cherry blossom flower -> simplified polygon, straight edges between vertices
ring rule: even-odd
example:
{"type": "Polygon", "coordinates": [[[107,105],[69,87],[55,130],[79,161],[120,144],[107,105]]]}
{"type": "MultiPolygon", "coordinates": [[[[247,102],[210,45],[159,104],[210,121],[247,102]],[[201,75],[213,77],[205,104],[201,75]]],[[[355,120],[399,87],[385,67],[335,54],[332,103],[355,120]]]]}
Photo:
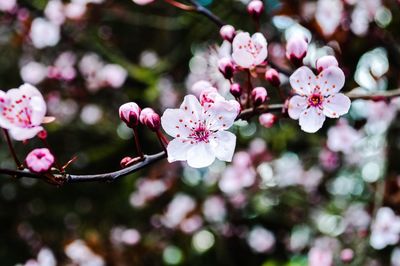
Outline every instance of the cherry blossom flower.
{"type": "Polygon", "coordinates": [[[330,150],[336,152],[340,151],[346,154],[348,154],[352,151],[354,146],[362,137],[360,133],[352,127],[348,125],[347,120],[341,118],[336,126],[332,127],[328,130],[328,138],[327,145],[330,150]]]}
{"type": "Polygon", "coordinates": [[[33,20],[30,31],[30,37],[34,46],[39,49],[46,48],[44,47],[54,46],[59,42],[60,38],[60,29],[59,25],[57,25],[43,18],[37,18],[33,20]]]}
{"type": "Polygon", "coordinates": [[[16,6],[17,2],[16,0],[0,0],[0,11],[5,11],[9,12],[13,10],[16,6]]]}
{"type": "Polygon", "coordinates": [[[384,248],[389,245],[393,245],[399,242],[400,236],[400,217],[396,215],[391,208],[387,207],[381,207],[377,212],[375,220],[372,225],[371,230],[372,230],[370,240],[370,245],[374,248],[379,250],[384,248]]]}
{"type": "Polygon", "coordinates": [[[274,235],[268,230],[260,226],[255,226],[250,232],[247,237],[247,241],[249,245],[255,252],[260,253],[265,253],[271,251],[271,250],[274,246],[276,241],[274,235]]]}
{"type": "Polygon", "coordinates": [[[164,130],[171,136],[175,138],[167,145],[168,159],[169,162],[180,161],[187,161],[190,166],[196,168],[206,167],[212,164],[216,158],[225,161],[231,161],[236,143],[236,135],[226,131],[231,127],[238,113],[236,108],[227,101],[218,100],[213,103],[210,102],[203,107],[194,95],[189,95],[185,97],[183,102],[179,109],[167,109],[161,118],[161,123],[164,130]]]}
{"type": "Polygon", "coordinates": [[[308,265],[311,266],[332,266],[333,260],[333,252],[329,249],[316,246],[316,247],[311,248],[308,255],[308,265]]]}
{"type": "Polygon", "coordinates": [[[43,148],[41,149],[35,149],[28,154],[25,161],[29,169],[34,172],[39,173],[47,172],[50,169],[54,162],[54,157],[51,153],[47,148],[43,148]]]}
{"type": "Polygon", "coordinates": [[[345,95],[339,92],[344,85],[345,79],[343,71],[339,67],[332,66],[324,70],[317,76],[307,67],[303,66],[296,70],[290,77],[290,83],[295,93],[299,94],[292,97],[289,102],[288,111],[289,116],[293,119],[298,119],[302,130],[309,133],[313,133],[319,130],[323,125],[326,116],[330,118],[337,118],[342,115],[346,114],[349,110],[351,103],[350,99],[345,95]]]}
{"type": "Polygon", "coordinates": [[[341,0],[318,0],[317,8],[315,17],[317,22],[320,26],[324,35],[329,36],[333,34],[336,30],[340,23],[342,16],[343,9],[343,4],[341,0]]]}
{"type": "Polygon", "coordinates": [[[254,67],[263,63],[267,57],[268,53],[267,46],[267,42],[264,36],[260,32],[253,34],[250,38],[250,34],[246,32],[241,32],[236,35],[233,41],[233,50],[232,57],[236,64],[244,68],[249,68],[254,67]]]}
{"type": "Polygon", "coordinates": [[[37,133],[38,133],[44,129],[40,126],[46,114],[46,104],[40,92],[36,88],[29,84],[23,84],[17,89],[12,89],[6,92],[0,91],[0,108],[2,111],[0,114],[0,127],[9,130],[11,136],[16,140],[23,141],[35,137],[37,133]]]}
{"type": "Polygon", "coordinates": [[[20,70],[20,75],[21,77],[24,82],[29,83],[35,85],[41,82],[46,78],[48,71],[46,66],[40,63],[34,61],[30,61],[22,66],[20,70]]]}

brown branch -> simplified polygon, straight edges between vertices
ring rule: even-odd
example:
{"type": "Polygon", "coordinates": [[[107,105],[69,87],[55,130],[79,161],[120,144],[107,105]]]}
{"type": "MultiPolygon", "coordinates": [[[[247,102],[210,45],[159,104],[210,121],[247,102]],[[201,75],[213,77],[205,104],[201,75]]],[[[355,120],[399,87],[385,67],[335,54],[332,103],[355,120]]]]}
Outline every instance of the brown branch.
{"type": "Polygon", "coordinates": [[[368,100],[372,100],[377,101],[389,99],[397,97],[400,97],[400,88],[393,90],[376,92],[367,94],[366,93],[362,93],[350,92],[345,94],[349,97],[349,98],[354,100],[359,99],[368,100]]]}
{"type": "Polygon", "coordinates": [[[213,22],[219,27],[226,25],[226,23],[220,18],[213,13],[208,9],[203,6],[196,1],[194,0],[189,0],[189,2],[193,5],[195,9],[193,11],[198,13],[206,17],[213,22]]]}

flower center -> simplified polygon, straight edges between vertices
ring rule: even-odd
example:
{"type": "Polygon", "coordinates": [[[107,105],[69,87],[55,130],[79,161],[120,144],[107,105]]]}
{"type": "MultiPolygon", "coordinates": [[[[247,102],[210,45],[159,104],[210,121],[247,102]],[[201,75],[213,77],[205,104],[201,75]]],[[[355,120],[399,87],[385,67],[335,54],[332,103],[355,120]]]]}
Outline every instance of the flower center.
{"type": "Polygon", "coordinates": [[[191,138],[195,140],[197,142],[205,142],[207,143],[210,136],[210,131],[206,128],[204,124],[199,124],[199,125],[197,128],[193,129],[192,133],[189,136],[189,138],[191,138]]]}
{"type": "Polygon", "coordinates": [[[309,95],[308,101],[310,106],[317,107],[321,106],[321,105],[323,101],[323,97],[322,95],[318,93],[315,93],[310,96],[309,95]]]}

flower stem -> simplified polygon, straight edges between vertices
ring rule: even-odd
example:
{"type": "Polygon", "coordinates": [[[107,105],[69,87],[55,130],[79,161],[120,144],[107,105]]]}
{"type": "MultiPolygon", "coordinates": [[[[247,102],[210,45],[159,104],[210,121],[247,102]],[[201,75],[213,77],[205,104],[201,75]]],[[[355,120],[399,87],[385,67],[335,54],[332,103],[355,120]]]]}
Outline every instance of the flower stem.
{"type": "Polygon", "coordinates": [[[166,138],[159,129],[158,131],[156,131],[157,136],[164,151],[167,153],[166,144],[167,146],[169,142],[166,138]]]}
{"type": "Polygon", "coordinates": [[[251,80],[251,74],[249,68],[247,71],[248,84],[247,85],[247,92],[246,107],[249,108],[250,106],[251,92],[253,88],[253,86],[251,80]]]}
{"type": "Polygon", "coordinates": [[[144,158],[144,154],[141,148],[141,147],[138,135],[138,131],[136,127],[133,128],[134,134],[134,136],[136,148],[139,155],[142,160],[144,158]]]}
{"type": "Polygon", "coordinates": [[[12,142],[7,129],[3,129],[4,134],[6,139],[9,150],[13,158],[18,169],[20,170],[24,169],[24,167],[19,160],[17,156],[14,148],[12,144],[12,142]]]}
{"type": "Polygon", "coordinates": [[[167,3],[182,10],[187,11],[196,11],[196,8],[192,6],[181,3],[174,0],[163,0],[167,3]]]}

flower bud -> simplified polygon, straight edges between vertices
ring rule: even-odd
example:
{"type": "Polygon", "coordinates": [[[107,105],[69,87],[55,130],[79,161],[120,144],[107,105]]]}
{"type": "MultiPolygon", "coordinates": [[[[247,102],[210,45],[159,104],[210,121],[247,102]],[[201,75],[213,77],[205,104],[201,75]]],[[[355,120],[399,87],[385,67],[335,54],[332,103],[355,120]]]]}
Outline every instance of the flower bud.
{"type": "Polygon", "coordinates": [[[54,162],[54,157],[47,148],[44,148],[40,149],[35,149],[28,154],[25,160],[27,166],[32,172],[39,173],[43,173],[49,171],[54,162]]]}
{"type": "Polygon", "coordinates": [[[352,249],[348,248],[344,249],[343,249],[340,254],[340,259],[341,257],[342,262],[346,263],[350,263],[353,260],[354,256],[354,251],[352,249]]]}
{"type": "Polygon", "coordinates": [[[231,25],[225,25],[221,27],[220,32],[220,36],[225,40],[230,42],[234,39],[236,32],[235,28],[231,25]]]}
{"type": "Polygon", "coordinates": [[[153,109],[149,108],[144,108],[146,109],[143,109],[140,115],[140,122],[145,125],[150,129],[153,131],[157,131],[160,129],[161,123],[160,117],[153,109]]]}
{"type": "Polygon", "coordinates": [[[322,72],[325,69],[331,66],[338,66],[338,62],[334,56],[328,55],[326,56],[320,57],[316,62],[316,67],[318,72],[322,72]]]}
{"type": "Polygon", "coordinates": [[[260,105],[266,101],[267,96],[267,92],[265,88],[263,87],[257,87],[253,89],[251,95],[254,105],[256,106],[260,105]]]}
{"type": "Polygon", "coordinates": [[[259,123],[266,128],[270,128],[274,125],[277,120],[277,117],[274,115],[270,113],[266,113],[259,116],[259,123]]]}
{"type": "Polygon", "coordinates": [[[227,57],[223,57],[225,58],[221,58],[218,62],[218,65],[219,71],[223,74],[226,79],[230,79],[233,77],[233,73],[234,69],[233,64],[231,59],[227,57]]]}
{"type": "Polygon", "coordinates": [[[120,165],[123,169],[124,168],[128,166],[128,165],[132,160],[132,158],[128,156],[126,157],[125,157],[121,160],[120,165]]]}
{"type": "Polygon", "coordinates": [[[141,111],[140,107],[135,103],[134,102],[131,102],[124,104],[119,108],[119,112],[120,118],[123,122],[125,122],[128,127],[132,128],[137,126],[139,122],[139,119],[141,111]]]}
{"type": "Polygon", "coordinates": [[[264,10],[264,5],[262,1],[258,0],[253,0],[248,4],[247,9],[248,13],[255,19],[258,19],[261,15],[264,10]]]}
{"type": "Polygon", "coordinates": [[[275,87],[279,87],[281,83],[280,80],[279,73],[273,68],[271,68],[267,70],[265,74],[265,77],[268,82],[275,87]]]}
{"type": "Polygon", "coordinates": [[[240,97],[242,94],[242,90],[241,86],[237,83],[233,83],[232,85],[231,83],[230,89],[230,93],[235,97],[240,97]]]}
{"type": "Polygon", "coordinates": [[[43,130],[38,133],[37,136],[38,138],[42,139],[46,139],[48,135],[46,130],[43,129],[43,130]]]}
{"type": "Polygon", "coordinates": [[[297,65],[301,65],[303,59],[306,55],[307,54],[308,44],[306,40],[303,36],[301,36],[297,35],[289,39],[286,45],[286,57],[293,63],[297,65]]]}

